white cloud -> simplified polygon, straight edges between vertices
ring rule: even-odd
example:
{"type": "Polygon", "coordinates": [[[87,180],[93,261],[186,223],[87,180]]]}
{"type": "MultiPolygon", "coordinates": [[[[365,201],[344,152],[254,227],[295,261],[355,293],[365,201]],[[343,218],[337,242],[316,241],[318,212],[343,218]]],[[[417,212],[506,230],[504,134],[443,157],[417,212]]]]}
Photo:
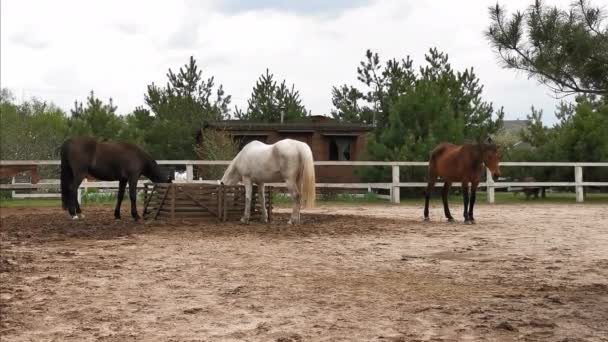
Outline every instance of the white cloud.
{"type": "MultiPolygon", "coordinates": [[[[485,87],[486,97],[498,106],[504,106],[508,118],[524,118],[531,105],[544,109],[550,121],[556,102],[546,88],[512,71],[501,69],[483,34],[488,22],[487,6],[493,5],[495,1],[477,0],[464,2],[442,1],[384,0],[331,9],[332,15],[327,15],[317,6],[287,10],[269,1],[235,11],[233,2],[230,12],[219,0],[199,1],[72,1],[2,1],[0,44],[0,79],[2,86],[12,89],[18,97],[36,96],[50,100],[68,110],[76,99],[83,100],[92,88],[102,99],[112,97],[123,114],[142,104],[146,86],[152,82],[164,84],[167,68],[178,69],[194,54],[206,77],[213,75],[233,97],[235,105],[244,106],[256,79],[268,68],[279,78],[295,84],[300,91],[305,105],[315,113],[328,113],[331,109],[330,87],[344,83],[356,84],[356,68],[368,47],[377,52],[385,59],[410,55],[418,65],[430,47],[435,46],[449,54],[453,66],[458,69],[473,66],[485,87]]],[[[523,9],[531,3],[527,0],[511,0],[508,4],[510,10],[523,9]]],[[[555,6],[568,6],[569,0],[556,0],[555,6]]]]}

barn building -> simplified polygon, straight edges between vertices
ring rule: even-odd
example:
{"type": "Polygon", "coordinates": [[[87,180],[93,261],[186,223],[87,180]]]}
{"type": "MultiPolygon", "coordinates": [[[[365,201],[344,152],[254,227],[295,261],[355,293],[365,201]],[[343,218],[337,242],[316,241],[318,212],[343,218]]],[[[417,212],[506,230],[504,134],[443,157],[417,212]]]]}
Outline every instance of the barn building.
{"type": "MultiPolygon", "coordinates": [[[[305,142],[311,147],[315,161],[353,161],[360,160],[365,149],[367,135],[372,129],[372,125],[339,123],[329,117],[321,116],[311,116],[308,121],[300,122],[276,123],[259,123],[246,121],[232,120],[206,123],[203,131],[208,129],[221,130],[231,135],[239,145],[239,149],[251,141],[256,140],[270,144],[288,138],[305,142]]],[[[359,178],[355,175],[353,166],[316,166],[317,183],[339,183],[358,182],[359,178]]],[[[202,135],[199,131],[197,138],[197,142],[201,143],[202,135]]]]}

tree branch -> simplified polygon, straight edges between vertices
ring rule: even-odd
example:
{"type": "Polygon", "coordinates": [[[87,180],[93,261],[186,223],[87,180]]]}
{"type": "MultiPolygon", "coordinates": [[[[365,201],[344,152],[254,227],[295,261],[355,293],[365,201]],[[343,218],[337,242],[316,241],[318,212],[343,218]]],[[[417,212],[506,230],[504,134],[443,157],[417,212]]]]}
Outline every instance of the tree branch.
{"type": "MultiPolygon", "coordinates": [[[[596,34],[603,37],[605,35],[593,26],[592,20],[589,18],[586,7],[585,2],[585,0],[579,0],[579,4],[581,11],[583,17],[589,29],[596,34]]],[[[598,11],[598,19],[600,18],[599,15],[599,8],[598,11]]]]}

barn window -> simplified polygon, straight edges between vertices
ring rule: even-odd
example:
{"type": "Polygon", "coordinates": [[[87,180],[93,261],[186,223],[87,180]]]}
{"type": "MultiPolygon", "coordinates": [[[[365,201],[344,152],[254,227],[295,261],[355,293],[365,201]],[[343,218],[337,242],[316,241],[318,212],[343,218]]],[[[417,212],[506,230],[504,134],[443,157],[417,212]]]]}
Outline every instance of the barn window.
{"type": "Polygon", "coordinates": [[[329,160],[340,161],[347,161],[351,160],[351,146],[353,141],[352,137],[330,137],[329,146],[329,160]]]}

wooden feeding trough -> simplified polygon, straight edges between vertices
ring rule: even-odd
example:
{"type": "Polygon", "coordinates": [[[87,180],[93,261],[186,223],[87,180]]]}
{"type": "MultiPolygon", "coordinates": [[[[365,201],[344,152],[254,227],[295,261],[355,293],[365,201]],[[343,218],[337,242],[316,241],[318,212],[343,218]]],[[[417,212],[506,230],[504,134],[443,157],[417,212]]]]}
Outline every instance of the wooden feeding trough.
{"type": "MultiPolygon", "coordinates": [[[[241,185],[230,186],[217,184],[189,183],[146,183],[144,194],[144,219],[215,219],[222,222],[227,221],[238,220],[242,217],[245,207],[245,187],[241,185]]],[[[251,220],[260,219],[261,209],[257,189],[254,185],[252,196],[251,220]]],[[[266,206],[269,222],[272,218],[272,198],[273,188],[266,186],[265,190],[266,206]]]]}

